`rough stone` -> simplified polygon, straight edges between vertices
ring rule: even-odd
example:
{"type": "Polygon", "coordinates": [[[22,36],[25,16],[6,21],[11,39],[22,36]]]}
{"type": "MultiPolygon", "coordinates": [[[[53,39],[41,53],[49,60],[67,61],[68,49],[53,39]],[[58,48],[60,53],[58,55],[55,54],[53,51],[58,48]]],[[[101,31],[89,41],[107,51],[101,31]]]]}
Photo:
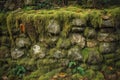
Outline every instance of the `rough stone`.
{"type": "Polygon", "coordinates": [[[82,35],[78,34],[72,34],[70,40],[71,38],[71,43],[73,44],[77,44],[78,45],[82,48],[86,47],[85,46],[85,39],[82,35]]]}
{"type": "Polygon", "coordinates": [[[116,48],[116,43],[113,42],[109,43],[103,42],[99,44],[99,51],[102,53],[108,53],[115,52],[116,48]]]}
{"type": "Polygon", "coordinates": [[[25,51],[17,48],[13,49],[11,51],[11,56],[13,59],[17,59],[21,57],[25,54],[25,51]]]}
{"type": "Polygon", "coordinates": [[[88,54],[89,54],[87,62],[90,64],[97,64],[101,62],[102,62],[103,59],[101,54],[99,53],[97,49],[93,48],[89,48],[88,51],[89,49],[88,54]]]}
{"type": "Polygon", "coordinates": [[[103,33],[112,33],[116,32],[116,28],[108,28],[110,27],[106,28],[107,27],[103,28],[100,28],[100,32],[103,33]]]}
{"type": "Polygon", "coordinates": [[[56,34],[60,33],[60,25],[56,22],[58,21],[52,20],[51,20],[48,25],[47,28],[47,30],[49,33],[56,34]]]}
{"type": "Polygon", "coordinates": [[[74,26],[84,26],[85,25],[85,21],[81,19],[73,19],[72,24],[74,26]]]}
{"type": "Polygon", "coordinates": [[[30,40],[28,39],[30,38],[17,38],[15,42],[17,47],[19,48],[26,47],[30,46],[31,44],[30,40]]]}
{"type": "Polygon", "coordinates": [[[114,25],[112,20],[103,20],[102,23],[101,27],[114,27],[114,25]]]}
{"type": "Polygon", "coordinates": [[[95,29],[87,27],[85,30],[84,35],[88,38],[96,38],[97,34],[96,36],[97,32],[96,33],[95,29]]]}
{"type": "Polygon", "coordinates": [[[118,39],[118,35],[114,33],[99,33],[97,39],[99,41],[110,42],[119,40],[118,39]]]}
{"type": "Polygon", "coordinates": [[[82,61],[82,57],[83,58],[79,49],[80,48],[75,47],[73,48],[71,48],[68,52],[68,58],[71,60],[75,60],[82,61]]]}
{"type": "Polygon", "coordinates": [[[94,47],[98,45],[98,42],[95,40],[87,40],[87,47],[94,47]]]}
{"type": "Polygon", "coordinates": [[[83,32],[85,28],[86,27],[73,27],[71,31],[74,32],[83,32]]]}
{"type": "Polygon", "coordinates": [[[53,55],[54,58],[59,59],[65,56],[63,54],[62,51],[58,50],[56,50],[53,55]]]}
{"type": "Polygon", "coordinates": [[[71,43],[69,39],[66,39],[60,38],[57,43],[57,46],[58,48],[67,49],[70,47],[71,43]]]}
{"type": "Polygon", "coordinates": [[[33,45],[31,49],[31,53],[33,57],[34,56],[37,58],[44,58],[46,55],[45,50],[42,46],[41,48],[40,45],[36,44],[37,45],[33,45]]]}
{"type": "Polygon", "coordinates": [[[25,5],[32,5],[34,0],[26,0],[24,1],[25,5]]]}

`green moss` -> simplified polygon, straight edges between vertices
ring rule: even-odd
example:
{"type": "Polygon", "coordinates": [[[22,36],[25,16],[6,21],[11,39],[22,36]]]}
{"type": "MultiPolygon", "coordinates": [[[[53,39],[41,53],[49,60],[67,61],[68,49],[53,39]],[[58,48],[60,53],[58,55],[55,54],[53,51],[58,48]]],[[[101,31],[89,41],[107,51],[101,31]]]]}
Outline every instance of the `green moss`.
{"type": "Polygon", "coordinates": [[[38,69],[38,70],[31,72],[29,75],[25,76],[24,76],[23,80],[35,80],[39,78],[41,74],[40,75],[41,71],[41,70],[38,69]]]}
{"type": "Polygon", "coordinates": [[[104,58],[107,59],[112,59],[116,56],[115,55],[113,52],[112,54],[108,54],[104,55],[104,58]]]}
{"type": "Polygon", "coordinates": [[[84,48],[86,49],[82,50],[82,54],[84,61],[83,59],[84,63],[87,61],[87,60],[89,56],[89,49],[88,48],[84,48]]]}
{"type": "Polygon", "coordinates": [[[61,48],[68,49],[70,47],[71,43],[69,39],[64,38],[60,38],[57,43],[57,48],[61,48]]]}
{"type": "Polygon", "coordinates": [[[96,72],[96,76],[95,76],[94,80],[105,80],[104,77],[104,75],[100,72],[96,72]]]}
{"type": "Polygon", "coordinates": [[[53,70],[41,76],[40,76],[38,80],[48,80],[52,78],[55,74],[60,72],[61,70],[61,68],[59,68],[54,70],[53,70]]]}
{"type": "Polygon", "coordinates": [[[94,28],[95,27],[96,28],[97,27],[101,27],[102,22],[101,13],[100,11],[93,10],[89,15],[89,19],[90,21],[94,28]]]}
{"type": "Polygon", "coordinates": [[[36,65],[36,61],[32,58],[24,58],[16,60],[16,64],[20,65],[29,66],[33,66],[34,65],[35,66],[36,65]]]}
{"type": "Polygon", "coordinates": [[[11,42],[11,45],[14,45],[13,35],[12,34],[12,30],[14,25],[13,20],[14,22],[13,15],[11,12],[7,17],[7,27],[9,34],[11,42]]]}
{"type": "Polygon", "coordinates": [[[120,61],[117,61],[115,65],[117,65],[115,66],[119,68],[120,66],[120,61]]]}

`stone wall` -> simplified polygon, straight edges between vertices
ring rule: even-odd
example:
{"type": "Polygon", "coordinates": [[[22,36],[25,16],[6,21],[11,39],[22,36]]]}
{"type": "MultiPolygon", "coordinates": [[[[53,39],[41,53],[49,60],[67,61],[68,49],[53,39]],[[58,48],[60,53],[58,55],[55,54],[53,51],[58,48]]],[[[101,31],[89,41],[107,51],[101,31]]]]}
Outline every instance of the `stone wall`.
{"type": "MultiPolygon", "coordinates": [[[[97,19],[95,16],[96,20],[92,19],[90,19],[94,17],[90,17],[86,20],[82,18],[78,17],[68,17],[67,21],[63,16],[59,17],[60,21],[55,18],[49,18],[47,15],[48,20],[44,18],[45,19],[40,19],[43,17],[36,17],[34,22],[32,17],[28,16],[30,15],[37,15],[35,14],[30,14],[29,11],[27,15],[28,15],[26,22],[23,17],[19,16],[18,14],[25,15],[27,12],[26,13],[22,12],[23,11],[17,12],[15,11],[14,13],[7,15],[4,19],[2,15],[2,18],[1,23],[4,23],[6,18],[7,23],[3,24],[0,24],[1,28],[0,39],[1,46],[0,49],[0,67],[4,70],[8,68],[8,70],[9,70],[15,67],[15,65],[20,65],[24,66],[28,73],[29,72],[33,72],[36,70],[40,70],[39,75],[35,75],[41,78],[38,79],[43,80],[40,75],[51,71],[55,69],[61,68],[66,72],[70,73],[68,66],[70,62],[74,62],[78,65],[75,66],[80,66],[84,69],[91,69],[95,71],[101,71],[105,72],[106,75],[108,71],[103,71],[108,69],[109,69],[109,67],[113,68],[110,70],[108,70],[110,75],[114,73],[117,74],[116,70],[117,71],[119,71],[120,65],[120,34],[119,21],[113,22],[113,18],[111,16],[105,15],[101,17],[102,22],[98,20],[101,24],[96,24],[97,19]],[[92,25],[94,23],[97,25],[92,25]]],[[[113,80],[119,76],[116,75],[112,76],[113,80]]],[[[6,71],[1,71],[5,73],[1,74],[0,75],[6,74],[6,71]]],[[[61,14],[65,16],[65,13],[61,14]]],[[[39,13],[38,14],[42,15],[42,14],[39,13]]],[[[30,79],[24,78],[28,80],[30,79]]],[[[97,79],[100,80],[102,79],[97,79]]]]}

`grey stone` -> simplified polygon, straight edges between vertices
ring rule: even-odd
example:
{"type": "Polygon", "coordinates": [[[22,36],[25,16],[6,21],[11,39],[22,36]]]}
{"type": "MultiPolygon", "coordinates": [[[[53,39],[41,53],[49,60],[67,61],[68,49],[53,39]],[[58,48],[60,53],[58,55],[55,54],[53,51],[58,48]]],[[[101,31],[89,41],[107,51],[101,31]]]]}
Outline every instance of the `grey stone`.
{"type": "Polygon", "coordinates": [[[67,49],[71,46],[71,43],[69,39],[66,39],[60,38],[57,43],[57,46],[58,48],[67,49]]]}
{"type": "Polygon", "coordinates": [[[25,54],[25,51],[23,50],[21,50],[17,48],[13,49],[11,51],[11,56],[13,59],[17,59],[21,57],[25,54]]]}
{"type": "Polygon", "coordinates": [[[118,39],[118,35],[113,33],[99,33],[97,39],[99,41],[110,42],[119,40],[118,39]]]}
{"type": "Polygon", "coordinates": [[[114,28],[100,28],[100,32],[103,33],[112,33],[116,32],[116,29],[114,28]]]}
{"type": "Polygon", "coordinates": [[[30,46],[31,44],[30,40],[28,39],[30,38],[17,38],[15,42],[17,47],[19,48],[26,47],[30,46]]]}
{"type": "Polygon", "coordinates": [[[96,38],[97,34],[97,31],[96,33],[95,29],[87,27],[85,30],[84,35],[88,38],[96,38]]]}
{"type": "Polygon", "coordinates": [[[63,53],[61,52],[63,51],[57,50],[56,50],[53,55],[54,58],[58,59],[64,57],[63,53]]]}
{"type": "Polygon", "coordinates": [[[113,42],[109,43],[103,42],[101,43],[100,43],[99,47],[99,51],[102,53],[107,53],[116,52],[114,51],[118,48],[116,48],[116,43],[113,42]]]}
{"type": "Polygon", "coordinates": [[[85,21],[81,19],[73,19],[72,24],[74,26],[84,26],[85,25],[85,21]]]}
{"type": "Polygon", "coordinates": [[[93,48],[89,49],[88,54],[89,54],[87,62],[90,64],[97,64],[101,62],[102,62],[103,58],[102,59],[102,55],[98,52],[99,51],[94,48],[92,49],[93,48]]]}
{"type": "Polygon", "coordinates": [[[33,4],[33,0],[26,0],[24,1],[25,5],[32,5],[33,4]]]}
{"type": "Polygon", "coordinates": [[[85,28],[86,27],[73,27],[71,31],[74,32],[83,32],[85,28]]]}
{"type": "Polygon", "coordinates": [[[114,25],[112,20],[103,20],[102,23],[101,27],[114,27],[114,25]]]}
{"type": "Polygon", "coordinates": [[[71,60],[75,60],[82,61],[82,57],[83,58],[79,49],[80,48],[75,47],[73,48],[71,48],[68,52],[68,58],[71,60]]]}
{"type": "Polygon", "coordinates": [[[52,20],[51,19],[47,27],[47,30],[49,33],[56,34],[60,33],[60,25],[56,22],[58,21],[52,20]]]}
{"type": "Polygon", "coordinates": [[[31,51],[31,55],[37,58],[44,58],[46,56],[45,49],[45,48],[39,46],[41,45],[36,44],[32,46],[31,51]]]}
{"type": "Polygon", "coordinates": [[[99,43],[95,40],[87,40],[86,44],[87,42],[86,46],[87,44],[87,47],[92,47],[90,48],[97,46],[98,44],[99,43]]]}
{"type": "Polygon", "coordinates": [[[70,38],[71,40],[72,45],[73,44],[77,44],[78,45],[82,48],[86,47],[85,46],[85,39],[82,35],[78,34],[72,34],[70,38]]]}

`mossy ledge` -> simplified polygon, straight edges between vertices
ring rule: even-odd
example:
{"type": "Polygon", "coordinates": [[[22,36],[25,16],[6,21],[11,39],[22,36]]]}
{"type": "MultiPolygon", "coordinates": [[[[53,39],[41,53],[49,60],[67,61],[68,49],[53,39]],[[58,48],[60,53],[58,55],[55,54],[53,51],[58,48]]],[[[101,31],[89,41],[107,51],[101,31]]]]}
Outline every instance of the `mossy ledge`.
{"type": "Polygon", "coordinates": [[[17,9],[17,10],[5,13],[0,13],[0,35],[1,33],[0,40],[1,44],[0,51],[0,80],[4,78],[8,78],[10,80],[80,80],[106,80],[111,80],[110,78],[114,78],[113,80],[117,80],[117,78],[120,78],[120,41],[120,7],[106,9],[102,10],[94,9],[84,9],[77,7],[70,6],[68,7],[51,10],[31,10],[17,9]]]}
{"type": "Polygon", "coordinates": [[[12,42],[13,45],[14,42],[12,36],[12,34],[11,29],[14,28],[19,28],[20,23],[24,23],[22,24],[29,23],[33,23],[34,26],[38,32],[42,36],[46,34],[45,32],[46,30],[46,25],[48,25],[49,20],[53,19],[58,21],[60,25],[62,25],[61,27],[65,29],[63,30],[61,35],[63,36],[67,36],[67,34],[71,27],[70,22],[73,20],[71,19],[79,18],[86,22],[88,22],[89,21],[92,26],[96,28],[97,27],[101,27],[102,21],[102,16],[107,16],[112,19],[112,20],[114,24],[115,25],[119,25],[115,23],[119,23],[120,19],[120,9],[119,7],[115,8],[102,10],[90,9],[83,9],[79,7],[65,7],[67,8],[62,8],[54,10],[27,10],[29,11],[22,10],[18,10],[11,12],[10,11],[7,17],[7,25],[10,36],[10,38],[12,42]],[[70,25],[67,25],[68,24],[70,25]]]}

